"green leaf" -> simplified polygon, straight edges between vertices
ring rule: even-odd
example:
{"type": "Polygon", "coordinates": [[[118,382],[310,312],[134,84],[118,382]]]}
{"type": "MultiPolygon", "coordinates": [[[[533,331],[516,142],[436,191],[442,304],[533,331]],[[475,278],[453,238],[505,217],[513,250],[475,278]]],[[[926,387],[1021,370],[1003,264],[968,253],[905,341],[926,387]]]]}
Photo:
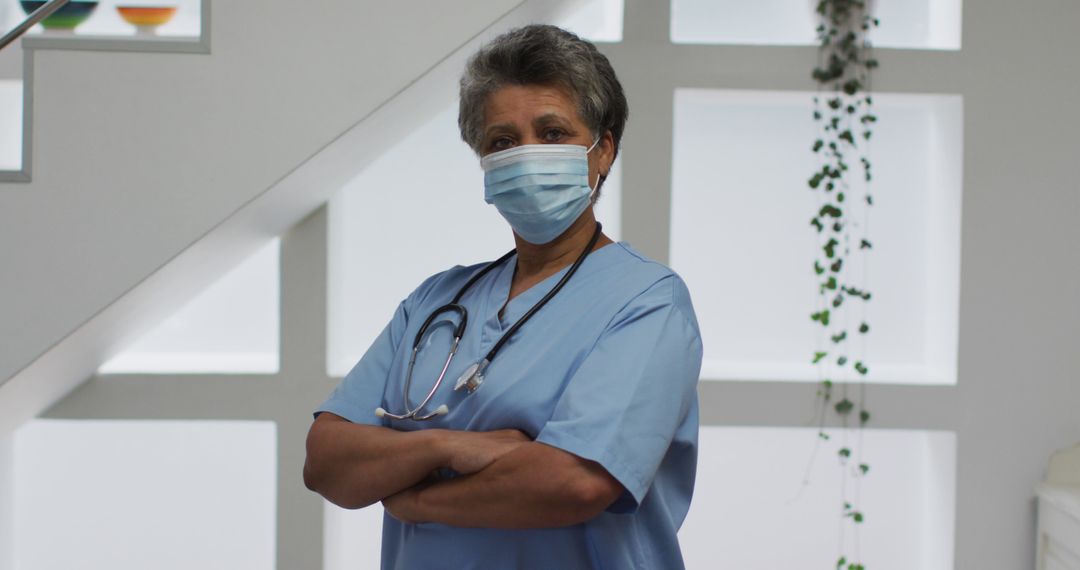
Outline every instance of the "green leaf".
{"type": "Polygon", "coordinates": [[[839,356],[837,360],[837,365],[840,366],[844,366],[847,362],[848,360],[846,356],[839,356]]]}
{"type": "Polygon", "coordinates": [[[814,263],[814,269],[816,274],[821,275],[826,270],[818,263],[820,262],[816,261],[814,263]]]}
{"type": "Polygon", "coordinates": [[[845,196],[846,195],[842,192],[839,192],[837,196],[837,201],[840,203],[844,202],[845,196]]]}
{"type": "Polygon", "coordinates": [[[842,304],[844,300],[844,296],[842,294],[838,294],[833,299],[831,304],[833,308],[837,308],[842,304]]]}
{"type": "Polygon", "coordinates": [[[832,343],[839,343],[846,339],[847,335],[847,331],[842,331],[841,333],[831,336],[832,343]]]}
{"type": "Polygon", "coordinates": [[[859,332],[864,334],[868,332],[869,332],[870,329],[868,324],[864,322],[860,326],[858,330],[859,330],[859,332]]]}
{"type": "Polygon", "coordinates": [[[842,216],[842,211],[838,208],[830,204],[826,204],[821,207],[818,216],[823,217],[827,216],[829,217],[838,218],[842,216]]]}
{"type": "Polygon", "coordinates": [[[811,225],[816,228],[819,233],[823,231],[824,227],[820,220],[816,217],[812,219],[810,225],[811,225]]]}
{"type": "Polygon", "coordinates": [[[825,441],[829,441],[830,437],[827,433],[823,432],[819,432],[818,435],[819,438],[825,441]]]}
{"type": "Polygon", "coordinates": [[[827,356],[827,352],[823,352],[819,351],[815,353],[812,362],[812,364],[816,364],[820,362],[821,360],[827,356]]]}
{"type": "Polygon", "coordinates": [[[835,247],[840,244],[836,239],[832,238],[823,246],[824,253],[825,252],[827,257],[831,259],[835,257],[835,247]]]}
{"type": "Polygon", "coordinates": [[[829,322],[830,312],[828,309],[812,314],[811,317],[813,321],[819,321],[824,326],[828,326],[829,322]]]}
{"type": "Polygon", "coordinates": [[[851,453],[850,449],[845,447],[846,448],[841,448],[838,452],[838,454],[841,458],[846,459],[850,457],[851,453]]]}
{"type": "Polygon", "coordinates": [[[872,243],[865,239],[862,239],[860,245],[860,249],[871,249],[872,247],[872,243]]]}
{"type": "Polygon", "coordinates": [[[850,130],[845,130],[838,135],[838,139],[843,140],[854,146],[855,142],[854,136],[850,130]]]}
{"type": "Polygon", "coordinates": [[[864,521],[864,517],[862,513],[857,511],[853,514],[854,521],[857,523],[861,523],[864,521]]]}
{"type": "Polygon", "coordinates": [[[860,472],[864,475],[868,473],[869,469],[870,468],[868,464],[862,463],[859,466],[860,472]]]}
{"type": "Polygon", "coordinates": [[[816,153],[817,152],[818,152],[823,148],[824,144],[823,140],[819,139],[817,139],[814,143],[812,147],[812,151],[816,153]]]}
{"type": "Polygon", "coordinates": [[[841,415],[847,415],[854,408],[854,404],[849,399],[845,398],[836,404],[835,407],[836,412],[841,415]]]}
{"type": "Polygon", "coordinates": [[[860,413],[860,424],[864,424],[868,422],[870,418],[870,414],[869,412],[865,410],[861,410],[860,413]]]}
{"type": "Polygon", "coordinates": [[[854,366],[857,372],[862,375],[866,375],[868,373],[868,369],[861,361],[857,361],[854,366]]]}

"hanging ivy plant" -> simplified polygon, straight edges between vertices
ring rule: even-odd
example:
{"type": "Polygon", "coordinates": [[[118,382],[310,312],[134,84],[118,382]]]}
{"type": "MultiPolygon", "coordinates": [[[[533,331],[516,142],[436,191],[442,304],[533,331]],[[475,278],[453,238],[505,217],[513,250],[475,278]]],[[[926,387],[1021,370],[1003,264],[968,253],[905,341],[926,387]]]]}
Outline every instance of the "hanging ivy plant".
{"type": "Polygon", "coordinates": [[[848,552],[841,532],[837,570],[864,570],[859,550],[859,529],[865,517],[859,502],[859,480],[868,474],[870,466],[862,460],[862,429],[871,417],[865,405],[865,377],[870,370],[865,358],[865,339],[870,330],[864,306],[873,298],[866,284],[865,257],[872,250],[867,221],[873,199],[870,190],[872,173],[869,149],[876,118],[870,89],[872,72],[878,67],[868,37],[879,21],[873,17],[872,0],[818,0],[816,10],[820,23],[818,27],[819,57],[812,75],[818,86],[812,115],[819,129],[811,147],[820,164],[807,181],[820,198],[810,222],[821,243],[812,267],[818,279],[818,309],[809,316],[821,328],[811,361],[818,370],[820,384],[817,394],[818,445],[831,439],[825,428],[827,415],[834,413],[839,417],[844,438],[837,453],[842,473],[842,516],[852,522],[855,543],[848,552]],[[857,423],[857,446],[846,442],[850,424],[857,423]],[[849,394],[849,385],[858,385],[859,395],[849,394]],[[854,478],[854,492],[848,483],[854,478]]]}

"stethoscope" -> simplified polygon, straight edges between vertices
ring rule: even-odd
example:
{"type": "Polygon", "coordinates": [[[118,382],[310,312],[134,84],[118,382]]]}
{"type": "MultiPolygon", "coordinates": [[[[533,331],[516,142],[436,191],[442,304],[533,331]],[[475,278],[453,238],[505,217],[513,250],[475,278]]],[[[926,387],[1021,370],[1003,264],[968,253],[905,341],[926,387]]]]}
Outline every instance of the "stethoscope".
{"type": "MultiPolygon", "coordinates": [[[[424,414],[420,413],[427,405],[438,390],[464,335],[468,318],[467,309],[458,302],[472,285],[492,270],[506,261],[516,253],[515,248],[486,266],[463,285],[451,302],[434,310],[423,323],[415,337],[411,356],[408,365],[403,391],[405,412],[401,414],[390,413],[382,407],[376,408],[375,413],[380,418],[386,417],[398,420],[411,419],[415,421],[425,421],[449,413],[449,408],[445,403],[432,412],[424,414]],[[412,409],[409,394],[414,367],[425,333],[438,316],[445,313],[456,313],[461,317],[454,331],[454,337],[449,354],[435,383],[419,405],[412,409]]],[[[501,348],[523,324],[527,321],[561,290],[577,270],[596,244],[601,234],[602,225],[597,221],[594,232],[587,246],[556,285],[503,334],[482,360],[471,365],[459,378],[454,387],[455,392],[466,388],[468,394],[475,392],[483,382],[486,369],[501,348]]]]}

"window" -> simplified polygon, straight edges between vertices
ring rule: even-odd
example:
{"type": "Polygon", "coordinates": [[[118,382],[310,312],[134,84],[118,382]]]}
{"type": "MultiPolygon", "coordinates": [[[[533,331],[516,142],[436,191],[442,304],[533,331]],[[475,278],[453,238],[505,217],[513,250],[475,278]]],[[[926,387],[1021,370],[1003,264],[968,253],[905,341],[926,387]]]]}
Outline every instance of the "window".
{"type": "Polygon", "coordinates": [[[617,42],[622,41],[624,0],[587,0],[564,19],[556,24],[575,33],[584,38],[594,42],[617,42]]]}
{"type": "Polygon", "coordinates": [[[4,125],[4,129],[0,129],[0,170],[20,170],[22,166],[22,156],[23,82],[18,80],[0,80],[0,124],[4,125]]]}
{"type": "MultiPolygon", "coordinates": [[[[671,263],[691,287],[705,346],[702,378],[741,380],[818,380],[816,370],[809,362],[819,327],[808,318],[816,306],[815,277],[811,268],[817,246],[809,220],[816,208],[817,197],[805,183],[817,163],[809,148],[816,131],[811,117],[813,93],[678,89],[675,98],[671,240],[671,263]]],[[[868,341],[873,360],[868,381],[937,384],[955,384],[959,285],[959,254],[962,103],[957,96],[874,94],[878,121],[871,154],[875,171],[870,237],[874,245],[870,283],[874,296],[867,306],[874,330],[868,341]]]]}
{"type": "MultiPolygon", "coordinates": [[[[807,466],[817,438],[817,429],[701,426],[696,494],[679,536],[687,568],[834,568],[841,529],[846,529],[845,544],[852,545],[851,523],[841,516],[843,499],[835,444],[822,443],[808,473],[807,466]],[[801,487],[805,472],[810,485],[801,487]]],[[[952,570],[954,521],[956,437],[952,432],[884,430],[865,430],[860,448],[867,451],[863,458],[872,468],[861,484],[859,505],[865,513],[860,548],[863,560],[876,561],[884,569],[952,570]]],[[[842,436],[840,430],[831,431],[836,442],[842,436]]]]}
{"type": "Polygon", "coordinates": [[[327,502],[324,511],[324,570],[379,570],[381,557],[382,527],[384,510],[379,503],[357,510],[344,509],[327,502]]]}
{"type": "Polygon", "coordinates": [[[208,373],[213,372],[236,373],[275,373],[278,369],[279,315],[279,239],[275,238],[235,268],[220,278],[168,318],[101,367],[100,373],[208,373]]]}
{"type": "MultiPolygon", "coordinates": [[[[779,45],[816,45],[815,30],[817,23],[814,8],[817,3],[807,0],[760,0],[753,2],[743,2],[736,0],[672,0],[671,37],[674,43],[779,45]]],[[[874,31],[874,44],[879,47],[948,50],[960,50],[962,0],[897,0],[877,2],[881,27],[874,31]]]]}
{"type": "Polygon", "coordinates": [[[15,445],[15,520],[16,568],[153,568],[163,570],[201,568],[234,568],[274,570],[275,550],[276,484],[276,426],[273,422],[194,421],[34,420],[18,430],[15,445]]]}

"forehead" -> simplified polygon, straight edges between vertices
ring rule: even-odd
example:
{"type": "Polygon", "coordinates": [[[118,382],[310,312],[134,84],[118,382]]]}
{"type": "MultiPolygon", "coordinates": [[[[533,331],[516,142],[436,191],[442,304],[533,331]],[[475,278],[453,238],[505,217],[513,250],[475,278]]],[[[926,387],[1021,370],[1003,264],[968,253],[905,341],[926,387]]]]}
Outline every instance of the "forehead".
{"type": "Polygon", "coordinates": [[[562,118],[571,122],[584,123],[579,115],[575,98],[567,89],[558,86],[538,85],[506,85],[494,91],[487,96],[484,109],[484,128],[498,124],[529,124],[541,117],[550,117],[562,118]]]}

